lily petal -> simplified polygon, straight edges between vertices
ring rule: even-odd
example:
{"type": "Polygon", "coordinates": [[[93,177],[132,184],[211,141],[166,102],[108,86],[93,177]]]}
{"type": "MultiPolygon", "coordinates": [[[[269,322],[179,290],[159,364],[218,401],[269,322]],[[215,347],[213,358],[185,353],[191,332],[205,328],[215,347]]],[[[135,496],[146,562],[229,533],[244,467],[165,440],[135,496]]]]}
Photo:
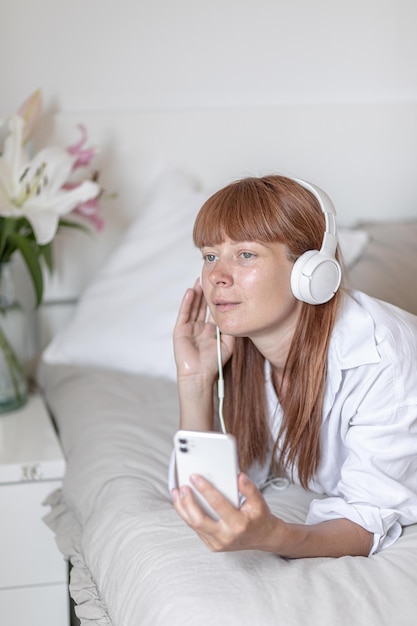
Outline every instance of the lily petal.
{"type": "Polygon", "coordinates": [[[11,173],[19,173],[27,160],[26,156],[22,148],[22,139],[24,123],[23,119],[17,115],[13,115],[10,120],[9,127],[11,132],[6,139],[4,143],[4,149],[2,159],[10,167],[11,173]]]}
{"type": "Polygon", "coordinates": [[[54,147],[41,150],[36,154],[31,162],[28,176],[33,175],[43,166],[45,166],[44,174],[48,182],[48,187],[52,193],[59,190],[65,183],[68,179],[72,171],[75,158],[68,154],[66,150],[54,147]]]}
{"type": "Polygon", "coordinates": [[[76,157],[76,159],[73,167],[76,169],[80,167],[84,167],[88,166],[90,162],[96,154],[96,148],[83,148],[83,147],[87,140],[87,131],[84,125],[81,124],[77,126],[81,133],[81,138],[78,142],[71,145],[66,150],[72,155],[76,157]]]}
{"type": "Polygon", "coordinates": [[[82,216],[88,220],[94,227],[97,232],[103,231],[104,226],[104,222],[103,218],[99,215],[100,210],[100,206],[98,197],[92,199],[80,204],[74,209],[74,213],[76,213],[82,216]]]}
{"type": "Polygon", "coordinates": [[[51,242],[55,235],[59,224],[59,216],[53,211],[49,211],[45,210],[45,211],[32,214],[27,214],[26,217],[31,225],[35,235],[36,240],[39,245],[45,245],[50,242],[51,242]]]}
{"type": "Polygon", "coordinates": [[[24,120],[23,143],[25,143],[29,140],[40,120],[42,108],[42,94],[41,89],[38,89],[30,95],[22,104],[19,108],[17,114],[24,120]]]}
{"type": "Polygon", "coordinates": [[[14,191],[13,178],[12,179],[10,168],[6,162],[2,159],[0,159],[0,215],[5,215],[6,208],[4,208],[10,204],[10,199],[13,195],[14,191]]]}
{"type": "Polygon", "coordinates": [[[45,245],[51,241],[55,235],[59,221],[59,216],[67,214],[81,204],[96,197],[100,192],[100,188],[98,184],[91,181],[85,181],[75,188],[70,190],[62,190],[51,195],[43,194],[34,197],[26,203],[24,210],[25,216],[31,224],[34,231],[37,242],[41,245],[45,245]]]}

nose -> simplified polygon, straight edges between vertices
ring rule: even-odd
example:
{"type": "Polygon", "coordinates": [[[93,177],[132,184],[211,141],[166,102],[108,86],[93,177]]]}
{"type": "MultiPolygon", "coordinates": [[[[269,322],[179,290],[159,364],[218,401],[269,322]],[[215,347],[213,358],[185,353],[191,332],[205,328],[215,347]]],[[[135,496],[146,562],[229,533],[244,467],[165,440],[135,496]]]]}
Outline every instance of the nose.
{"type": "Polygon", "coordinates": [[[233,283],[233,278],[231,270],[228,263],[223,260],[219,259],[210,270],[208,274],[208,277],[212,285],[222,285],[227,286],[233,283]]]}

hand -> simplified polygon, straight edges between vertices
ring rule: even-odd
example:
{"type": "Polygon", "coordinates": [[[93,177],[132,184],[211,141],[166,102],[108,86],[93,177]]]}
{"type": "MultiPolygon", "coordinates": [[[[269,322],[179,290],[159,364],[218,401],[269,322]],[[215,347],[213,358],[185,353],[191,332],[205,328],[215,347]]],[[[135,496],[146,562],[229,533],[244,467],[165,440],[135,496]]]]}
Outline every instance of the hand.
{"type": "MultiPolygon", "coordinates": [[[[213,381],[217,373],[216,326],[211,318],[207,319],[207,304],[199,280],[197,280],[193,289],[188,289],[183,298],[179,311],[174,331],[174,348],[178,377],[202,374],[200,375],[213,381]]],[[[232,353],[234,340],[231,336],[222,336],[222,358],[223,364],[229,359],[232,353]]]]}
{"type": "Polygon", "coordinates": [[[263,497],[254,484],[244,474],[240,474],[238,483],[240,492],[246,499],[240,510],[232,506],[210,483],[199,476],[193,476],[192,481],[194,485],[220,517],[219,521],[215,521],[204,513],[194,500],[191,489],[187,487],[172,490],[175,509],[182,518],[199,536],[211,551],[232,551],[252,549],[268,551],[287,558],[318,557],[367,556],[370,552],[373,542],[373,533],[346,518],[337,518],[310,525],[287,523],[272,514],[263,497]]]}
{"type": "Polygon", "coordinates": [[[184,486],[172,492],[175,509],[182,518],[198,535],[212,552],[255,549],[274,552],[287,526],[284,522],[272,514],[262,495],[253,483],[244,474],[240,474],[238,481],[239,492],[245,497],[245,502],[238,510],[217,490],[210,483],[200,476],[194,475],[191,479],[195,487],[203,496],[220,517],[217,522],[203,512],[194,499],[191,488],[184,486]]]}

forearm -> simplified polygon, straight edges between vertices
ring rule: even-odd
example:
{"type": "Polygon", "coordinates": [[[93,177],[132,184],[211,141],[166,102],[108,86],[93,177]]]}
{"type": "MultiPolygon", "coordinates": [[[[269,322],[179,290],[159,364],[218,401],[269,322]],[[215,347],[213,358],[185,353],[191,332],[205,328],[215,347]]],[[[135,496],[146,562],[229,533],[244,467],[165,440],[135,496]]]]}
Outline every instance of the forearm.
{"type": "Polygon", "coordinates": [[[180,429],[191,430],[208,431],[213,429],[213,382],[208,379],[197,376],[192,376],[188,377],[178,377],[178,390],[180,410],[180,429]]]}
{"type": "Polygon", "coordinates": [[[348,519],[335,519],[313,525],[297,524],[286,524],[282,527],[280,522],[272,533],[264,549],[277,553],[281,556],[288,558],[317,557],[368,556],[373,544],[373,534],[348,519]]]}
{"type": "Polygon", "coordinates": [[[244,473],[238,476],[238,487],[245,500],[238,510],[204,478],[197,475],[191,476],[191,482],[217,513],[222,523],[215,522],[202,511],[195,500],[189,487],[185,487],[178,491],[174,490],[173,495],[176,510],[212,551],[260,550],[276,554],[286,558],[355,556],[368,556],[372,548],[373,534],[348,519],[335,519],[312,525],[287,523],[272,513],[264,498],[255,485],[244,473]]]}

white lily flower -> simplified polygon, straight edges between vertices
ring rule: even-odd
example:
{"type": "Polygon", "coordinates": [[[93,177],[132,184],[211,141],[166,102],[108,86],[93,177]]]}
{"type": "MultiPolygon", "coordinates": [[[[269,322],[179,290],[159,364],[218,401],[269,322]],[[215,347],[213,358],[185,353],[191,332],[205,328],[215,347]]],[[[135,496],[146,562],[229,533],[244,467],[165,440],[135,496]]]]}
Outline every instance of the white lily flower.
{"type": "Polygon", "coordinates": [[[100,186],[95,182],[88,180],[71,189],[62,189],[72,171],[75,160],[67,151],[59,148],[48,148],[37,153],[32,160],[28,160],[22,144],[24,121],[19,115],[12,115],[10,123],[11,133],[5,141],[3,154],[0,158],[0,216],[16,218],[25,217],[32,226],[38,245],[48,244],[54,238],[61,216],[69,213],[80,204],[97,197],[100,192],[100,186]]]}

